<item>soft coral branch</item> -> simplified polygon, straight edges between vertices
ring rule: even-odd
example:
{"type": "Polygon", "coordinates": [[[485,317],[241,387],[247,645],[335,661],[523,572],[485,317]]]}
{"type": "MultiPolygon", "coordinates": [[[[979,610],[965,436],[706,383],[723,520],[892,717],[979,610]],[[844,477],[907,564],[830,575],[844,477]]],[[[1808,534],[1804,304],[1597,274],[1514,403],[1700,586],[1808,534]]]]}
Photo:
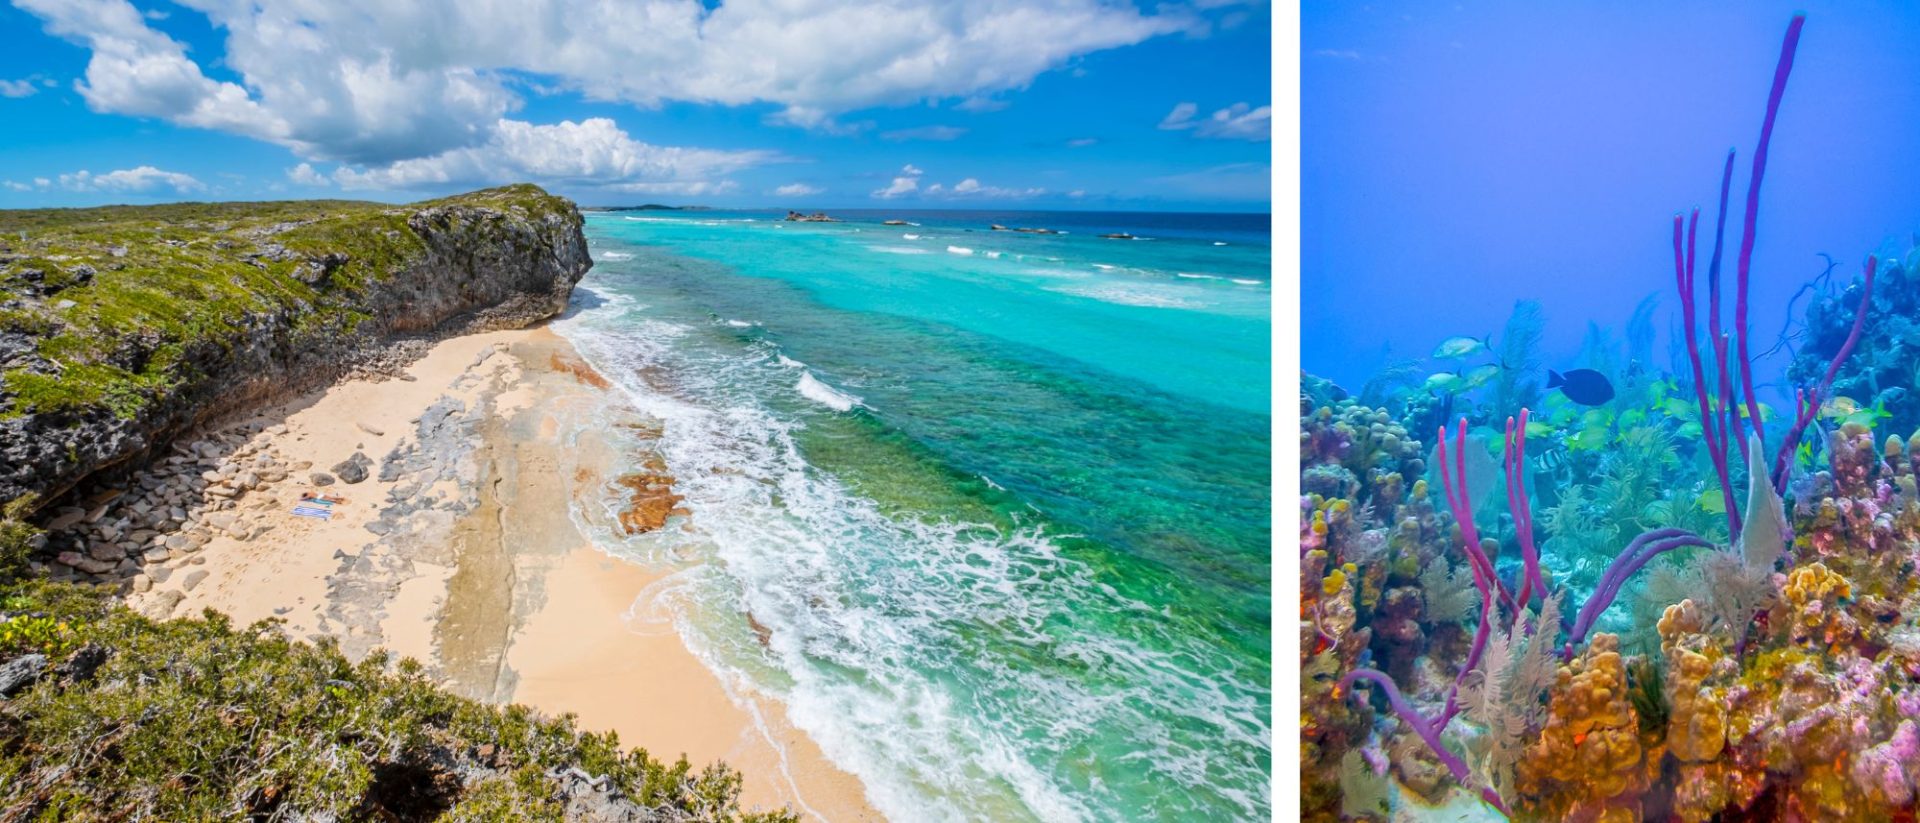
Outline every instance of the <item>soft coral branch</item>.
{"type": "Polygon", "coordinates": [[[1826,370],[1819,384],[1813,390],[1800,392],[1795,424],[1782,444],[1776,456],[1772,478],[1776,493],[1784,494],[1790,471],[1793,452],[1806,427],[1816,415],[1819,407],[1830,390],[1842,364],[1856,346],[1862,333],[1869,308],[1877,266],[1877,257],[1869,256],[1865,265],[1863,289],[1850,332],[1826,370]]]}

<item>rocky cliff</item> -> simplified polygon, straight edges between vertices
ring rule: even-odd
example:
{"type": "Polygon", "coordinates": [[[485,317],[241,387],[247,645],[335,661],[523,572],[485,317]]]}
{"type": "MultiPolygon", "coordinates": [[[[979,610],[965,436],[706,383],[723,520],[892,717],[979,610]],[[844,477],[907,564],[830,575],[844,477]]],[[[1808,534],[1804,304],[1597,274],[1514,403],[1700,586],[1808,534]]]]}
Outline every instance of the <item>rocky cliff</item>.
{"type": "Polygon", "coordinates": [[[526,184],[403,206],[337,201],[115,207],[75,210],[0,211],[0,504],[32,494],[44,504],[94,472],[134,461],[206,419],[325,384],[353,370],[382,367],[395,341],[525,325],[558,314],[591,263],[575,205],[526,184]]]}

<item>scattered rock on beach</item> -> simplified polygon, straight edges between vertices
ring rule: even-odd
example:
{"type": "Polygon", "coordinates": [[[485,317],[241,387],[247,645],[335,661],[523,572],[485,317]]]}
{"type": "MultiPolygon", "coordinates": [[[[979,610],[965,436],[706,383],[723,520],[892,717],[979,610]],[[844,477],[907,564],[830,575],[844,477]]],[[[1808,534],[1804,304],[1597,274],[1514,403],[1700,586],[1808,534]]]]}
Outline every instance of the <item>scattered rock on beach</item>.
{"type": "Polygon", "coordinates": [[[351,457],[332,467],[332,472],[342,481],[348,484],[356,484],[367,479],[373,463],[363,452],[356,451],[351,457]]]}
{"type": "Polygon", "coordinates": [[[171,616],[185,596],[182,592],[175,590],[161,591],[146,602],[139,610],[142,614],[152,619],[163,620],[171,616]]]}

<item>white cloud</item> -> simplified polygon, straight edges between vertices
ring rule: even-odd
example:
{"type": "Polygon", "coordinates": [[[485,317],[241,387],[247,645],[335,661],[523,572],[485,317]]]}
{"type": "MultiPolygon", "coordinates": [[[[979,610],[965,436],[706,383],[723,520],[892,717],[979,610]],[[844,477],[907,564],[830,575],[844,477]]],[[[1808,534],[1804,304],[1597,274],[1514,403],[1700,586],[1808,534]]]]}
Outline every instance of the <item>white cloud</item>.
{"type": "Polygon", "coordinates": [[[1076,189],[1066,193],[1067,198],[1080,199],[1085,197],[1086,193],[1084,190],[1076,189]]]}
{"type": "Polygon", "coordinates": [[[162,170],[147,164],[131,169],[119,170],[97,175],[85,170],[59,175],[60,186],[73,191],[94,192],[121,192],[132,193],[152,191],[161,188],[169,188],[180,193],[205,190],[205,185],[190,175],[162,170]]]}
{"type": "Polygon", "coordinates": [[[286,175],[292,182],[306,186],[318,187],[329,185],[331,181],[323,175],[318,172],[309,164],[304,162],[286,171],[286,175]]]}
{"type": "Polygon", "coordinates": [[[1241,102],[1216,111],[1206,120],[1195,120],[1199,106],[1190,102],[1183,102],[1176,105],[1157,127],[1164,130],[1178,130],[1193,129],[1196,136],[1206,138],[1239,139],[1258,141],[1270,139],[1271,106],[1251,107],[1249,103],[1241,102]]]}
{"type": "Polygon", "coordinates": [[[1193,118],[1198,110],[1197,104],[1190,102],[1180,102],[1163,119],[1157,127],[1163,130],[1177,130],[1190,128],[1194,125],[1193,118]]]}
{"type": "Polygon", "coordinates": [[[950,187],[940,183],[934,183],[922,188],[919,182],[924,173],[918,168],[909,164],[903,168],[902,173],[894,178],[888,187],[873,192],[872,196],[883,199],[894,199],[911,195],[917,197],[943,199],[1019,199],[1035,197],[1047,193],[1043,188],[1014,189],[984,185],[976,178],[965,178],[950,187]]]}
{"type": "Polygon", "coordinates": [[[1003,110],[1011,106],[1008,101],[976,96],[965,99],[953,107],[957,110],[972,113],[983,113],[1003,110]]]}
{"type": "Polygon", "coordinates": [[[13,98],[22,98],[36,94],[39,89],[35,82],[35,78],[31,77],[20,80],[10,80],[0,79],[0,97],[13,98]]]}
{"type": "Polygon", "coordinates": [[[180,43],[152,27],[127,0],[15,0],[53,33],[92,51],[80,92],[93,109],[234,133],[289,146],[304,159],[374,166],[491,144],[496,126],[521,105],[520,88],[534,76],[542,89],[576,92],[590,99],[653,107],[669,101],[722,105],[773,104],[780,122],[826,129],[859,129],[834,118],[859,109],[950,99],[979,100],[1018,88],[1082,55],[1193,28],[1197,13],[1178,3],[1151,12],[1108,0],[885,0],[871,5],[812,0],[730,0],[710,6],[701,0],[540,0],[530,4],[432,0],[178,0],[226,38],[214,53],[236,81],[211,79],[180,43]]]}
{"type": "Polygon", "coordinates": [[[567,121],[547,126],[502,118],[495,126],[488,143],[449,150],[435,155],[363,168],[343,166],[335,170],[332,178],[345,189],[401,189],[496,183],[535,179],[568,185],[638,192],[706,194],[722,190],[723,181],[713,179],[744,168],[781,159],[777,154],[763,151],[729,151],[657,146],[635,140],[608,118],[591,118],[578,123],[567,121]]]}
{"type": "Polygon", "coordinates": [[[1215,112],[1208,120],[1200,122],[1195,132],[1196,136],[1205,137],[1259,141],[1269,140],[1271,131],[1271,106],[1252,108],[1247,103],[1241,102],[1215,112]]]}
{"type": "Polygon", "coordinates": [[[931,125],[921,127],[884,132],[880,135],[882,139],[893,141],[923,140],[934,141],[951,141],[965,134],[968,129],[942,125],[931,125]]]}
{"type": "Polygon", "coordinates": [[[285,141],[288,130],[284,121],[262,108],[241,85],[207,79],[180,44],[147,26],[139,12],[123,0],[82,0],[76,3],[59,0],[15,0],[17,6],[41,18],[49,32],[84,45],[93,50],[84,80],[77,86],[91,108],[100,111],[161,118],[184,125],[232,132],[262,139],[285,141]]]}
{"type": "Polygon", "coordinates": [[[776,195],[784,197],[797,197],[814,195],[822,193],[825,189],[802,183],[793,183],[778,187],[772,192],[776,195]]]}
{"type": "Polygon", "coordinates": [[[27,184],[21,183],[11,180],[7,180],[0,184],[3,185],[8,189],[14,191],[30,191],[34,188],[27,184]]]}
{"type": "Polygon", "coordinates": [[[922,170],[911,164],[906,164],[902,169],[900,174],[892,179],[891,183],[887,187],[873,192],[872,197],[883,199],[894,199],[915,192],[919,187],[918,178],[923,174],[922,170]]]}
{"type": "Polygon", "coordinates": [[[949,196],[959,198],[978,198],[1019,199],[1039,196],[1047,193],[1044,188],[1013,189],[982,185],[976,178],[965,178],[948,190],[949,196]]]}
{"type": "Polygon", "coordinates": [[[1309,53],[1315,57],[1351,60],[1358,60],[1362,59],[1362,54],[1355,50],[1317,49],[1309,53]]]}
{"type": "Polygon", "coordinates": [[[1069,140],[1066,145],[1075,148],[1089,147],[1098,143],[1097,138],[1080,138],[1069,140]]]}
{"type": "Polygon", "coordinates": [[[51,186],[51,181],[49,178],[41,177],[35,177],[33,183],[38,188],[44,189],[51,186]]]}

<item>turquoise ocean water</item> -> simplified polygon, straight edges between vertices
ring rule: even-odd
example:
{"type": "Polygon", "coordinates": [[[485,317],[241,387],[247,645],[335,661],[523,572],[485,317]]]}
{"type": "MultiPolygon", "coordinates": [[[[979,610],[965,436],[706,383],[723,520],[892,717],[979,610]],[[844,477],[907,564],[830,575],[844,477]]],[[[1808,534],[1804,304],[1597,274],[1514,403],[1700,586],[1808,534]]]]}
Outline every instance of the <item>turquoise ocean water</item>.
{"type": "Polygon", "coordinates": [[[876,807],[895,820],[1249,820],[1269,817],[1270,282],[1266,216],[920,212],[854,215],[841,224],[787,224],[768,212],[590,213],[586,227],[596,262],[559,329],[638,407],[667,421],[661,448],[693,515],[691,529],[634,541],[602,536],[614,552],[686,568],[644,595],[637,609],[667,616],[722,678],[774,696],[834,761],[863,780],[876,807]],[[1063,236],[987,231],[988,223],[1061,229],[1063,236]],[[1148,240],[1106,240],[1097,234],[1124,231],[1148,240]]]}

